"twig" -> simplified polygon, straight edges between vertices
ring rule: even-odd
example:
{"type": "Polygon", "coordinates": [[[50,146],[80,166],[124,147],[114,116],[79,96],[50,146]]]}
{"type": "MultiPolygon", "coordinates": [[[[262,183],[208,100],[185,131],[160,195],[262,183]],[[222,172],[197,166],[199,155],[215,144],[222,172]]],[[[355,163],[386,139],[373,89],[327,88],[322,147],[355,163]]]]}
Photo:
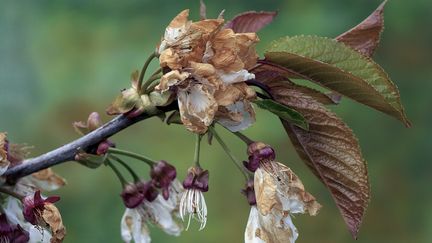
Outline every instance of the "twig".
{"type": "MultiPolygon", "coordinates": [[[[25,160],[20,164],[8,169],[3,175],[10,181],[14,181],[19,178],[64,162],[73,161],[76,154],[79,149],[85,150],[91,146],[97,144],[111,136],[136,123],[154,116],[158,114],[149,115],[147,114],[143,114],[136,117],[130,118],[125,115],[118,116],[94,131],[78,139],[60,147],[37,157],[25,160]]],[[[176,107],[171,106],[163,107],[161,113],[176,109],[176,107]]]]}

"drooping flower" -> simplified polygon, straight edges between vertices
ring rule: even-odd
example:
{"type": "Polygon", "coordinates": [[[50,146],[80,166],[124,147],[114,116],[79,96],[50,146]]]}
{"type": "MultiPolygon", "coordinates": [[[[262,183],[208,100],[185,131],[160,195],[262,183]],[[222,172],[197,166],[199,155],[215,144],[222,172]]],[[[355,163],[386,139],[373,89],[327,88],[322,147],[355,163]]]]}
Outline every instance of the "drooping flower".
{"type": "Polygon", "coordinates": [[[62,222],[61,216],[58,210],[53,203],[57,202],[60,198],[56,196],[52,196],[45,199],[42,198],[39,190],[32,195],[24,197],[22,201],[23,205],[23,211],[24,219],[30,223],[34,225],[38,225],[44,227],[49,227],[52,233],[51,243],[62,242],[66,234],[66,230],[62,222]]]}
{"type": "Polygon", "coordinates": [[[262,143],[253,143],[249,145],[248,152],[251,161],[259,160],[259,165],[254,174],[254,186],[256,206],[252,206],[245,234],[245,242],[249,243],[254,242],[289,242],[294,243],[298,236],[297,230],[292,222],[291,215],[301,213],[308,213],[311,215],[316,215],[321,206],[312,195],[306,192],[302,183],[296,175],[286,166],[278,162],[274,161],[275,156],[274,151],[271,147],[262,143]]]}
{"type": "Polygon", "coordinates": [[[188,130],[197,133],[205,133],[208,127],[216,120],[232,131],[237,131],[245,129],[255,121],[255,114],[249,101],[256,97],[254,90],[250,88],[243,82],[256,77],[247,70],[255,65],[258,57],[254,48],[259,39],[255,33],[236,33],[231,29],[224,29],[223,24],[224,20],[220,18],[216,19],[207,19],[196,22],[188,20],[189,10],[184,10],[174,18],[166,29],[165,34],[160,45],[157,50],[160,55],[160,66],[169,70],[165,73],[156,89],[163,93],[169,91],[176,93],[182,122],[188,130]]]}
{"type": "Polygon", "coordinates": [[[207,221],[207,208],[203,192],[207,192],[208,188],[209,172],[199,167],[192,167],[188,170],[188,174],[186,178],[183,182],[183,186],[186,191],[183,194],[180,201],[180,216],[183,221],[186,215],[188,215],[188,221],[186,229],[188,229],[190,224],[191,219],[194,218],[201,224],[199,230],[204,229],[207,221]]]}

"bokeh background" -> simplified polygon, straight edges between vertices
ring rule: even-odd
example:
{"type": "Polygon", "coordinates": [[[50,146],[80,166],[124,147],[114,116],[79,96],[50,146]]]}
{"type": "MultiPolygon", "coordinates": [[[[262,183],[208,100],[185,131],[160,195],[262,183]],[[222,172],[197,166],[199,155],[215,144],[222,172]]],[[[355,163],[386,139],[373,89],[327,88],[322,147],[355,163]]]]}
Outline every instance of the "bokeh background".
{"type": "MultiPolygon", "coordinates": [[[[182,9],[191,8],[191,18],[198,19],[198,1],[136,0],[124,1],[106,0],[28,1],[0,0],[0,130],[7,131],[14,142],[25,142],[36,146],[32,155],[37,155],[77,138],[71,126],[72,121],[84,120],[91,111],[103,111],[120,89],[128,86],[130,73],[141,66],[147,55],[152,52],[169,21],[182,9]]],[[[414,126],[409,130],[396,120],[346,99],[335,110],[356,132],[368,163],[372,190],[372,199],[357,242],[432,242],[432,157],[431,153],[432,97],[432,32],[430,28],[432,12],[432,1],[428,0],[390,1],[385,9],[386,28],[375,58],[389,73],[400,89],[402,100],[414,126]]],[[[109,169],[104,166],[94,171],[73,163],[67,163],[54,168],[70,182],[57,193],[63,198],[58,204],[68,231],[66,242],[121,242],[119,223],[124,210],[120,197],[120,184],[109,169]]],[[[381,3],[377,0],[348,1],[338,0],[238,0],[207,1],[208,16],[216,17],[223,8],[227,19],[244,10],[279,10],[279,15],[272,24],[260,32],[261,42],[258,47],[261,53],[266,43],[278,37],[286,35],[309,34],[334,37],[361,21],[381,3]]],[[[150,228],[153,242],[242,242],[249,209],[244,197],[238,192],[243,185],[242,178],[218,145],[203,145],[202,163],[211,173],[210,190],[206,195],[209,211],[207,228],[199,233],[195,224],[178,238],[166,235],[155,227],[150,228]]],[[[272,144],[277,150],[279,159],[289,165],[302,179],[308,189],[325,206],[317,217],[297,216],[294,221],[300,232],[299,242],[353,242],[326,188],[317,180],[296,155],[277,118],[266,112],[259,112],[257,123],[245,133],[252,137],[272,144]]],[[[194,136],[181,127],[164,125],[156,118],[136,125],[113,138],[119,147],[146,154],[156,159],[164,159],[176,164],[181,180],[192,162],[194,136]]],[[[238,158],[245,158],[245,147],[230,134],[222,133],[238,158]]],[[[129,160],[142,176],[147,176],[148,168],[140,162],[129,160]]]]}

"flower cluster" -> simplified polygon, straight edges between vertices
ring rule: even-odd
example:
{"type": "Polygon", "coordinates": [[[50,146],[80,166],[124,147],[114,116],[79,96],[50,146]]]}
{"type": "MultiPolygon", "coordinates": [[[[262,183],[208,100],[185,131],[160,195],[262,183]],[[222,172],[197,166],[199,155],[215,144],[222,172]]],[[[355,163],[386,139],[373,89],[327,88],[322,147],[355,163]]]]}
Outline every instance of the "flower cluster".
{"type": "MultiPolygon", "coordinates": [[[[18,179],[14,184],[8,183],[4,183],[0,184],[7,197],[1,197],[0,201],[3,213],[0,216],[0,242],[16,242],[20,243],[29,242],[49,242],[53,243],[62,242],[66,233],[59,210],[55,207],[53,203],[59,200],[59,197],[54,197],[42,198],[40,190],[51,191],[58,189],[66,184],[65,180],[57,175],[49,168],[18,179]]],[[[2,165],[7,164],[8,167],[13,167],[22,163],[24,158],[28,153],[28,147],[7,142],[6,133],[0,133],[0,157],[2,165]]],[[[6,170],[2,169],[1,175],[6,170]]]]}
{"type": "Polygon", "coordinates": [[[316,215],[321,206],[317,203],[312,195],[305,191],[303,184],[295,174],[286,166],[278,162],[274,161],[275,157],[274,151],[270,146],[260,142],[256,142],[249,145],[248,149],[249,163],[244,163],[248,169],[255,168],[253,184],[253,190],[251,186],[252,182],[249,181],[244,191],[250,205],[251,209],[245,233],[245,242],[295,242],[298,236],[298,232],[292,221],[290,214],[307,213],[311,215],[316,215]],[[258,164],[257,169],[254,163],[258,160],[258,164]]]}
{"type": "Polygon", "coordinates": [[[136,242],[150,242],[151,238],[148,230],[147,223],[151,223],[157,226],[170,235],[178,236],[183,229],[181,225],[177,222],[180,197],[183,191],[181,184],[176,178],[176,171],[174,167],[165,161],[160,161],[152,167],[150,173],[151,180],[146,182],[140,181],[127,184],[121,194],[124,203],[127,208],[121,220],[121,234],[124,241],[129,243],[132,239],[136,242]]]}
{"type": "Polygon", "coordinates": [[[206,132],[208,127],[216,120],[221,124],[233,131],[243,130],[252,124],[255,120],[255,114],[249,101],[255,98],[255,91],[243,82],[256,77],[247,70],[255,65],[258,57],[255,51],[255,45],[259,40],[256,33],[236,33],[231,29],[225,27],[223,18],[213,19],[207,19],[196,22],[188,21],[189,10],[184,10],[174,18],[166,29],[163,39],[157,50],[160,55],[160,65],[166,71],[156,89],[163,93],[168,91],[176,93],[182,122],[189,131],[202,134],[206,132]]]}

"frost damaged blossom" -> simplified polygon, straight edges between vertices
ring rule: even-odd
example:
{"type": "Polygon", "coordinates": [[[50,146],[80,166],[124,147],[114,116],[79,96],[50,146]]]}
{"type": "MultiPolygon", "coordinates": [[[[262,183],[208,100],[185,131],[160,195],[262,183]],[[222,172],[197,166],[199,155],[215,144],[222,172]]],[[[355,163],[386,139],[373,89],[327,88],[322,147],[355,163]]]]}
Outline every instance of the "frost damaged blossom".
{"type": "Polygon", "coordinates": [[[8,143],[6,135],[6,133],[0,133],[0,176],[4,174],[8,168],[10,164],[10,163],[8,160],[8,143]]]}
{"type": "Polygon", "coordinates": [[[130,242],[133,240],[136,242],[146,243],[151,241],[148,228],[146,223],[151,223],[157,226],[170,235],[178,236],[182,230],[182,226],[176,221],[180,196],[183,190],[181,184],[177,180],[173,180],[169,188],[169,197],[166,201],[161,195],[156,195],[150,202],[147,197],[135,208],[127,208],[121,220],[121,235],[124,242],[130,242]]]}
{"type": "MultiPolygon", "coordinates": [[[[295,174],[286,166],[278,162],[273,161],[275,155],[270,153],[268,157],[263,156],[259,168],[256,169],[254,176],[254,188],[256,200],[256,206],[252,206],[245,234],[245,242],[289,242],[294,243],[298,236],[298,232],[291,219],[290,214],[307,213],[313,216],[316,215],[321,206],[312,195],[305,191],[303,184],[295,174]]],[[[253,153],[262,154],[266,154],[266,149],[269,153],[269,146],[261,143],[254,143],[249,146],[249,155],[253,155],[253,153]]]]}
{"type": "Polygon", "coordinates": [[[216,120],[232,131],[238,131],[248,128],[255,120],[255,114],[250,101],[256,98],[255,92],[244,81],[255,78],[254,74],[248,72],[248,69],[255,65],[258,57],[255,50],[255,45],[259,40],[256,33],[236,33],[231,29],[223,27],[224,19],[207,19],[196,22],[188,20],[189,10],[184,10],[174,18],[166,29],[163,39],[157,50],[160,55],[160,63],[161,67],[168,70],[162,77],[160,83],[155,89],[163,93],[172,91],[176,93],[182,122],[188,130],[201,134],[206,132],[208,127],[216,120]]]}
{"type": "Polygon", "coordinates": [[[39,190],[32,195],[24,197],[22,201],[23,205],[23,211],[24,219],[31,224],[36,225],[43,227],[49,227],[52,234],[51,243],[62,242],[66,234],[66,230],[62,222],[62,219],[60,213],[53,203],[57,202],[60,198],[55,196],[44,199],[42,198],[39,190]]]}
{"type": "Polygon", "coordinates": [[[186,190],[183,194],[181,198],[180,205],[180,216],[184,222],[184,218],[187,214],[189,215],[188,222],[186,229],[190,228],[189,227],[190,223],[192,217],[196,219],[200,224],[199,230],[204,229],[207,219],[207,208],[203,192],[207,192],[208,188],[209,172],[199,167],[192,167],[188,170],[188,174],[186,178],[183,182],[183,186],[186,190]]]}

